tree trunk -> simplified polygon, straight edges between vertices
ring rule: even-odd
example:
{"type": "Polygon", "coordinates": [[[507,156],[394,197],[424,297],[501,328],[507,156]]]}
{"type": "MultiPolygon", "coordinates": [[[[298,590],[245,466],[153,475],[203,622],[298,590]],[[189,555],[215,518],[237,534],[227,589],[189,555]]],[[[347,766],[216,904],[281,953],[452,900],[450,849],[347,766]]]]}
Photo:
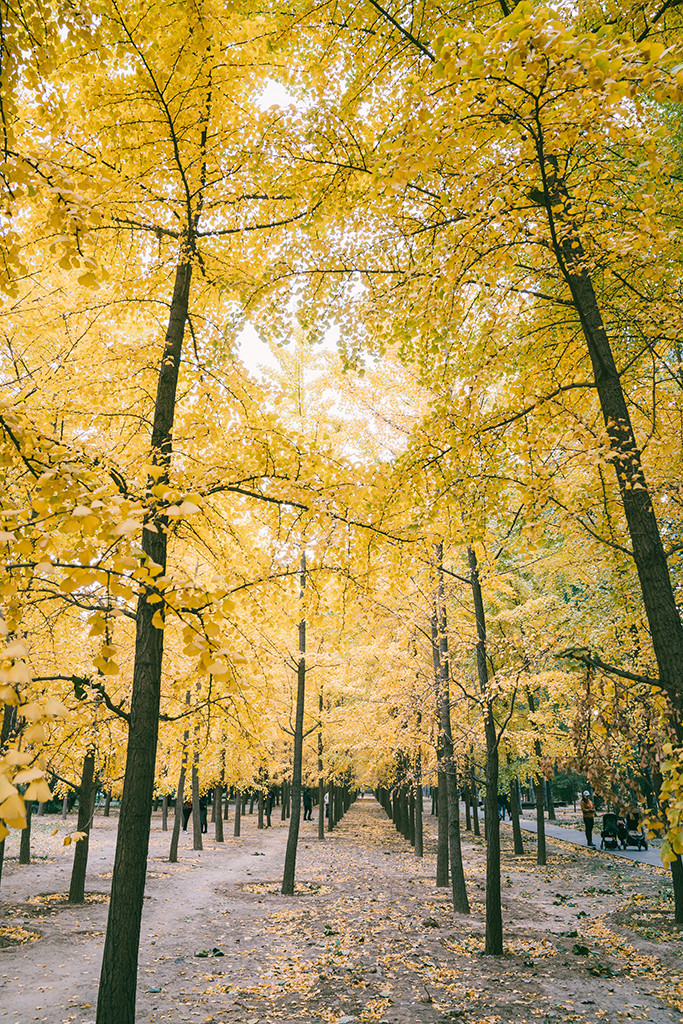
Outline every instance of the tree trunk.
{"type": "MultiPolygon", "coordinates": [[[[317,734],[318,781],[318,840],[324,840],[325,836],[324,801],[325,788],[323,776],[323,741],[322,728],[320,727],[317,734]]],[[[322,724],[323,702],[323,691],[321,686],[318,697],[319,720],[322,724]]]]}
{"type": "Polygon", "coordinates": [[[176,863],[178,859],[178,851],[179,837],[181,828],[183,811],[186,768],[184,756],[183,757],[177,789],[175,805],[174,821],[170,848],[169,857],[169,862],[176,863]]]}
{"type": "Polygon", "coordinates": [[[334,795],[335,787],[334,783],[330,781],[328,785],[328,823],[327,828],[328,832],[332,832],[334,825],[334,795]]]}
{"type": "Polygon", "coordinates": [[[470,789],[472,804],[472,812],[473,834],[476,836],[481,836],[479,816],[479,798],[474,766],[473,764],[470,769],[471,774],[470,789]]]}
{"type": "MultiPolygon", "coordinates": [[[[564,181],[558,174],[557,161],[545,155],[541,138],[537,140],[538,158],[544,181],[543,202],[547,213],[553,250],[561,271],[570,289],[589,353],[602,413],[613,454],[613,460],[658,669],[659,682],[671,699],[677,731],[681,726],[681,711],[683,703],[683,626],[678,610],[661,537],[621,381],[585,258],[584,247],[574,231],[567,232],[565,223],[556,223],[560,209],[567,210],[569,197],[564,181]]],[[[680,871],[672,865],[672,879],[675,887],[674,871],[680,871]]]]}
{"type": "MultiPolygon", "coordinates": [[[[164,631],[153,623],[155,615],[164,620],[165,610],[163,598],[150,578],[140,590],[137,606],[135,651],[126,764],[106,935],[104,947],[97,1008],[97,1024],[134,1024],[140,930],[145,884],[158,734],[164,631]]],[[[149,476],[146,523],[156,529],[141,529],[141,544],[144,556],[161,567],[161,576],[165,575],[168,519],[158,508],[151,489],[168,485],[179,366],[189,302],[193,244],[188,240],[176,272],[167,331],[159,370],[151,442],[151,456],[155,471],[149,476]]]]}
{"type": "MultiPolygon", "coordinates": [[[[533,779],[534,792],[536,807],[537,833],[537,863],[544,866],[547,861],[544,811],[545,807],[545,780],[539,772],[533,779]]],[[[531,691],[527,688],[527,696],[530,712],[534,713],[536,709],[534,697],[531,691]]],[[[535,738],[534,747],[536,755],[539,761],[542,755],[542,746],[539,738],[535,738]]]]}
{"type": "Polygon", "coordinates": [[[677,924],[683,924],[683,864],[680,854],[675,861],[671,863],[671,867],[674,898],[674,919],[677,924]]]}
{"type": "Polygon", "coordinates": [[[548,779],[546,782],[546,793],[548,813],[548,819],[554,821],[556,820],[556,815],[555,811],[552,784],[552,780],[548,779]]]}
{"type": "Polygon", "coordinates": [[[440,765],[437,776],[439,798],[437,806],[437,849],[436,872],[436,887],[447,887],[449,883],[449,845],[448,822],[448,802],[446,792],[446,778],[444,770],[441,766],[443,762],[443,753],[441,749],[441,741],[439,742],[438,760],[440,765]]]}
{"type": "Polygon", "coordinates": [[[433,657],[437,681],[443,765],[446,787],[448,826],[448,844],[453,908],[455,912],[468,914],[470,910],[464,876],[460,829],[459,785],[454,758],[450,709],[450,677],[446,614],[442,566],[443,551],[440,542],[436,547],[438,582],[438,605],[432,620],[433,657]]]}
{"type": "Polygon", "coordinates": [[[520,822],[520,813],[521,811],[519,797],[518,779],[512,778],[510,786],[510,803],[512,824],[514,848],[515,855],[524,855],[524,850],[522,832],[520,822]]]}
{"type": "MultiPolygon", "coordinates": [[[[424,853],[423,822],[423,802],[422,773],[421,754],[419,744],[415,753],[414,765],[415,782],[414,787],[415,823],[415,856],[422,858],[424,853]]],[[[418,727],[421,721],[420,715],[418,718],[418,727]]]]}
{"type": "Polygon", "coordinates": [[[162,796],[161,819],[161,825],[162,831],[168,831],[168,794],[164,793],[162,796]]]}
{"type": "Polygon", "coordinates": [[[236,794],[235,806],[234,829],[233,831],[234,837],[239,837],[241,832],[241,822],[242,800],[241,790],[237,789],[236,794]]]}
{"type": "Polygon", "coordinates": [[[262,790],[259,790],[258,795],[257,801],[258,807],[258,819],[257,828],[261,831],[264,827],[264,795],[262,790]]]}
{"type": "Polygon", "coordinates": [[[201,815],[200,796],[198,772],[198,754],[195,752],[193,763],[191,779],[192,789],[192,812],[193,834],[193,850],[198,851],[203,851],[203,844],[201,822],[201,815]]]}
{"type": "Polygon", "coordinates": [[[537,865],[545,865],[547,861],[544,807],[545,800],[544,799],[545,781],[540,775],[534,779],[536,803],[537,837],[537,865]]]}
{"type": "Polygon", "coordinates": [[[471,793],[471,788],[469,780],[465,784],[464,790],[465,804],[465,827],[467,831],[471,831],[472,827],[471,812],[471,802],[472,798],[471,793]]]}
{"type": "Polygon", "coordinates": [[[27,865],[31,863],[31,830],[32,810],[33,806],[32,801],[25,801],[26,815],[26,824],[21,833],[19,855],[19,864],[23,865],[27,865]]]}
{"type": "Polygon", "coordinates": [[[566,209],[569,198],[565,185],[551,159],[539,151],[539,164],[544,174],[546,205],[553,249],[557,262],[570,290],[590,357],[598,396],[613,455],[613,460],[658,668],[659,680],[679,713],[683,702],[683,627],[676,603],[661,537],[622,385],[589,271],[583,245],[574,232],[566,230],[567,223],[556,224],[560,209],[566,209]],[[561,203],[553,206],[552,195],[561,203]]]}
{"type": "Polygon", "coordinates": [[[108,817],[110,816],[111,792],[108,790],[105,794],[103,816],[108,817]]]}
{"type": "Polygon", "coordinates": [[[66,821],[67,817],[68,807],[68,796],[65,794],[62,800],[62,807],[61,816],[63,821],[66,821]]]}
{"type": "Polygon", "coordinates": [[[499,738],[493,712],[493,701],[489,695],[489,684],[487,660],[486,618],[475,550],[469,544],[467,550],[477,633],[476,657],[479,686],[483,702],[484,726],[487,756],[486,769],[486,809],[485,822],[486,844],[486,916],[485,953],[491,955],[503,955],[503,932],[501,898],[500,855],[500,823],[498,811],[499,759],[499,738]]]}
{"type": "MultiPolygon", "coordinates": [[[[297,669],[297,688],[291,792],[291,813],[286,851],[281,894],[293,896],[294,890],[296,859],[301,809],[301,787],[303,752],[303,728],[305,693],[306,659],[306,622],[302,617],[298,628],[300,656],[297,669]]],[[[306,584],[306,556],[304,551],[301,556],[300,575],[300,598],[302,603],[306,584]]]]}
{"type": "Polygon", "coordinates": [[[249,812],[250,815],[253,815],[255,802],[255,795],[253,791],[252,791],[250,795],[250,799],[249,812]]]}
{"type": "Polygon", "coordinates": [[[76,843],[73,862],[69,892],[69,903],[80,903],[84,902],[86,872],[88,856],[89,837],[97,785],[94,776],[95,759],[94,752],[89,751],[84,758],[80,783],[78,791],[79,808],[78,812],[77,831],[85,833],[85,837],[76,843]]]}
{"type": "Polygon", "coordinates": [[[214,789],[214,798],[213,802],[214,810],[215,832],[215,841],[224,843],[222,786],[219,782],[214,789]]]}

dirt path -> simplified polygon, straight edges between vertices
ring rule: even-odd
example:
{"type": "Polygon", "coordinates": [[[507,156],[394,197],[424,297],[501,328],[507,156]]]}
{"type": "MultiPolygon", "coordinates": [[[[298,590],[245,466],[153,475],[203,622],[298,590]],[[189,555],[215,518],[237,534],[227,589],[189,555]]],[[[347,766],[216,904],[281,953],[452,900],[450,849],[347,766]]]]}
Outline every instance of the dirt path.
{"type": "MultiPolygon", "coordinates": [[[[627,1018],[670,1024],[682,1021],[676,991],[683,944],[672,926],[667,875],[655,868],[597,858],[584,850],[550,846],[553,864],[537,869],[531,853],[522,859],[505,850],[503,875],[507,952],[502,959],[483,957],[483,844],[467,839],[465,852],[472,916],[453,917],[447,891],[434,888],[433,819],[428,818],[427,856],[419,863],[373,799],[358,800],[335,832],[319,844],[314,821],[302,833],[298,870],[299,894],[289,900],[277,894],[287,830],[278,819],[271,830],[257,831],[254,818],[244,818],[243,838],[220,845],[209,839],[203,853],[193,853],[184,834],[179,865],[166,863],[170,835],[154,824],[140,961],[137,1020],[141,1023],[265,1024],[276,1021],[415,1024],[461,1020],[473,1024],[575,1021],[616,1023],[627,1018]]],[[[100,893],[99,900],[79,909],[53,903],[27,903],[36,894],[66,891],[71,855],[47,835],[57,821],[37,818],[36,852],[49,858],[25,868],[11,862],[3,880],[0,924],[18,924],[41,933],[41,939],[0,950],[0,1022],[66,1024],[93,1021],[115,834],[115,819],[96,819],[87,891],[100,893]]]]}

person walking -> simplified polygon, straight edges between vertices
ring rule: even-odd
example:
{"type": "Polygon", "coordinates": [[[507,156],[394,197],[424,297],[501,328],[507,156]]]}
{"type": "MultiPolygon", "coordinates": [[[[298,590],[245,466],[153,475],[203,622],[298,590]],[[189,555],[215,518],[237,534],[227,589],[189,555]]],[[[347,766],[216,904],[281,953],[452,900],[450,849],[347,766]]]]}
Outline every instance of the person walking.
{"type": "Polygon", "coordinates": [[[312,797],[309,789],[306,787],[303,791],[303,802],[304,814],[303,816],[304,820],[312,820],[312,797]]]}
{"type": "Polygon", "coordinates": [[[584,826],[588,848],[595,848],[592,837],[595,813],[595,808],[589,790],[584,790],[580,805],[583,818],[584,826]]]}
{"type": "Polygon", "coordinates": [[[183,803],[183,817],[182,826],[183,830],[187,830],[188,821],[190,816],[192,812],[192,802],[188,800],[183,803]]]}

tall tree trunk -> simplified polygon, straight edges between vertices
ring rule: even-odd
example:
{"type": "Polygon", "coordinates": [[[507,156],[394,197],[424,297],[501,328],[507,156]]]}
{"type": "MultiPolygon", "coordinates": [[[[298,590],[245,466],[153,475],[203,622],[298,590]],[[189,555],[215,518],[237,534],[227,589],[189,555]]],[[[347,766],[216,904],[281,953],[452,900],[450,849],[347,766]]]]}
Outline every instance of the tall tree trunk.
{"type": "MultiPolygon", "coordinates": [[[[421,753],[419,744],[418,742],[414,760],[414,773],[415,777],[414,790],[415,814],[415,853],[417,857],[423,857],[424,850],[423,831],[423,803],[422,770],[421,753]]],[[[418,715],[418,728],[421,722],[421,715],[418,715]]]]}
{"type": "Polygon", "coordinates": [[[325,786],[323,775],[323,742],[322,725],[323,703],[323,691],[321,686],[318,694],[319,726],[317,736],[318,790],[318,840],[324,840],[325,836],[325,828],[324,805],[325,786]]]}
{"type": "MultiPolygon", "coordinates": [[[[534,793],[536,806],[537,834],[537,863],[544,866],[547,862],[545,823],[544,811],[545,807],[545,780],[539,771],[533,778],[534,793]]],[[[527,699],[531,713],[535,713],[536,707],[532,692],[527,688],[527,699]]],[[[537,736],[534,741],[534,747],[536,755],[539,761],[542,755],[542,745],[537,736]]]]}
{"type": "Polygon", "coordinates": [[[162,831],[168,831],[168,805],[169,801],[167,792],[162,795],[161,820],[161,825],[162,831]]]}
{"type": "Polygon", "coordinates": [[[196,851],[203,851],[203,846],[201,820],[201,812],[198,770],[198,752],[195,751],[193,762],[191,779],[192,789],[192,812],[193,834],[193,849],[196,851]]]}
{"type": "Polygon", "coordinates": [[[545,787],[544,783],[545,781],[542,776],[537,776],[534,780],[534,784],[536,799],[537,842],[537,864],[544,865],[547,863],[547,858],[544,807],[545,802],[544,795],[545,787]]]}
{"type": "Polygon", "coordinates": [[[661,537],[621,381],[592,282],[583,245],[573,230],[567,231],[566,216],[557,211],[568,209],[569,197],[565,183],[558,175],[557,161],[544,154],[539,139],[539,164],[544,178],[546,206],[553,250],[563,276],[569,287],[590,356],[596,388],[613,456],[613,462],[617,478],[662,687],[668,692],[679,714],[683,703],[683,627],[676,603],[661,537]]]}
{"type": "Polygon", "coordinates": [[[219,782],[214,789],[214,799],[213,803],[214,807],[215,827],[215,838],[217,842],[224,842],[223,819],[223,809],[222,786],[219,782]]]}
{"type": "Polygon", "coordinates": [[[68,797],[65,793],[62,800],[62,806],[61,817],[64,822],[67,818],[68,808],[68,797]]]}
{"type": "Polygon", "coordinates": [[[235,807],[234,828],[233,833],[235,837],[239,837],[241,832],[241,821],[242,799],[241,791],[237,788],[236,793],[235,807]]]}
{"type": "Polygon", "coordinates": [[[328,823],[327,828],[328,832],[332,831],[334,827],[334,799],[335,785],[331,780],[328,785],[328,823]]]}
{"type": "MultiPolygon", "coordinates": [[[[558,160],[544,152],[541,136],[536,141],[538,160],[543,182],[543,191],[539,200],[546,209],[552,246],[560,270],[569,287],[589,353],[603,418],[613,454],[613,460],[658,669],[659,682],[670,697],[676,729],[680,734],[683,706],[683,626],[676,602],[659,528],[619,373],[594,289],[582,243],[571,225],[567,232],[566,212],[570,205],[570,197],[564,180],[558,172],[558,160]]],[[[672,866],[673,887],[680,886],[681,917],[676,916],[677,923],[683,923],[683,871],[672,866]]]]}
{"type": "Polygon", "coordinates": [[[470,784],[469,788],[472,804],[473,832],[475,836],[480,836],[479,809],[479,799],[474,762],[470,761],[470,784]]]}
{"type": "Polygon", "coordinates": [[[503,955],[503,932],[501,898],[500,855],[500,822],[498,814],[499,758],[499,738],[493,712],[493,701],[490,697],[487,659],[486,618],[475,550],[469,545],[467,549],[477,634],[476,656],[478,680],[483,703],[484,725],[487,757],[486,766],[486,809],[485,822],[486,844],[486,920],[485,953],[492,955],[503,955]]]}
{"type": "Polygon", "coordinates": [[[469,767],[466,770],[466,780],[464,788],[465,806],[465,827],[467,831],[471,831],[472,827],[471,812],[471,802],[472,800],[471,787],[469,779],[469,767]]]}
{"type": "Polygon", "coordinates": [[[449,840],[448,817],[448,803],[446,791],[446,776],[442,766],[443,762],[443,753],[441,747],[441,740],[439,740],[439,748],[438,753],[439,767],[437,775],[438,796],[437,801],[437,848],[436,871],[436,887],[447,887],[449,883],[449,840]]]}
{"type": "MultiPolygon", "coordinates": [[[[301,787],[303,752],[303,730],[306,665],[306,619],[302,617],[298,627],[300,655],[297,670],[297,690],[295,720],[293,762],[291,793],[291,813],[281,891],[283,895],[294,895],[296,859],[301,809],[301,787]]],[[[302,603],[306,584],[306,556],[304,551],[301,556],[300,575],[300,597],[302,603]]]]}
{"type": "MultiPolygon", "coordinates": [[[[145,884],[158,734],[164,631],[153,623],[155,614],[163,621],[165,614],[164,600],[151,576],[140,591],[137,605],[135,651],[126,764],[106,935],[104,947],[97,1008],[97,1024],[135,1024],[135,1007],[140,929],[145,884]]],[[[193,244],[188,241],[176,271],[168,325],[159,371],[151,440],[152,463],[155,468],[148,481],[146,524],[154,528],[141,530],[141,544],[145,559],[161,567],[161,576],[165,576],[166,566],[168,518],[158,507],[153,489],[168,483],[172,444],[172,433],[180,359],[189,303],[193,244]]]]}
{"type": "Polygon", "coordinates": [[[258,819],[257,828],[261,831],[264,827],[264,795],[262,790],[259,790],[257,799],[258,803],[258,819]]]}
{"type": "Polygon", "coordinates": [[[19,855],[19,864],[24,865],[30,864],[31,860],[31,832],[32,810],[33,806],[32,801],[25,801],[26,817],[26,824],[21,833],[19,855]]]}
{"type": "Polygon", "coordinates": [[[69,893],[69,903],[82,903],[84,899],[89,842],[89,837],[97,785],[94,777],[95,757],[93,751],[88,751],[84,757],[78,795],[79,805],[77,827],[78,832],[85,833],[85,837],[76,843],[74,853],[69,893]]]}
{"type": "Polygon", "coordinates": [[[548,779],[546,782],[546,794],[548,813],[548,819],[553,821],[556,820],[552,784],[552,780],[548,779]]]}
{"type": "Polygon", "coordinates": [[[437,543],[436,548],[438,583],[437,587],[438,603],[432,622],[433,656],[437,678],[443,760],[448,808],[448,840],[453,908],[455,912],[468,914],[470,910],[465,882],[461,848],[459,782],[455,764],[450,709],[450,673],[447,630],[447,618],[443,577],[443,544],[437,543]]]}
{"type": "Polygon", "coordinates": [[[107,791],[105,794],[103,813],[103,817],[109,817],[110,815],[111,795],[111,791],[107,791]]]}
{"type": "Polygon", "coordinates": [[[515,855],[524,855],[524,849],[520,819],[521,810],[520,806],[518,781],[515,776],[511,781],[510,786],[510,804],[512,824],[514,848],[515,855]]]}
{"type": "Polygon", "coordinates": [[[186,771],[185,758],[184,753],[183,755],[176,796],[173,828],[169,856],[169,862],[176,863],[178,859],[178,848],[183,812],[185,780],[186,771]]]}

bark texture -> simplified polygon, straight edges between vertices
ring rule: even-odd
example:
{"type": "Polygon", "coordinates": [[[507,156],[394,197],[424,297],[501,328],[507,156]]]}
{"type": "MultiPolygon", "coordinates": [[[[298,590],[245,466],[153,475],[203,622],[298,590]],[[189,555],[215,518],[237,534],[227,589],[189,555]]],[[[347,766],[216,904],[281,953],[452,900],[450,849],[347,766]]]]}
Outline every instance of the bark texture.
{"type": "Polygon", "coordinates": [[[477,634],[476,656],[479,687],[483,705],[484,725],[487,758],[486,765],[486,806],[485,823],[486,845],[486,914],[485,953],[492,955],[503,955],[503,932],[501,898],[500,857],[500,823],[498,813],[499,757],[499,738],[493,711],[493,702],[489,695],[489,685],[487,657],[486,619],[476,553],[469,545],[467,550],[477,634]]]}
{"type": "MultiPolygon", "coordinates": [[[[305,692],[306,660],[306,623],[303,617],[298,626],[299,646],[299,659],[297,669],[297,689],[295,719],[293,761],[291,788],[291,813],[281,891],[283,895],[294,895],[296,859],[301,811],[301,787],[303,752],[303,727],[305,692]]],[[[302,600],[306,583],[306,561],[304,552],[301,557],[300,582],[300,595],[302,600]]]]}
{"type": "MultiPolygon", "coordinates": [[[[164,606],[151,575],[141,588],[136,609],[136,635],[127,755],[108,918],[97,1006],[97,1024],[135,1024],[135,1006],[140,928],[144,895],[158,734],[164,631],[153,624],[154,614],[164,617],[164,606]]],[[[142,529],[141,544],[147,564],[154,563],[165,573],[167,546],[167,517],[156,508],[151,489],[160,483],[168,482],[179,366],[188,309],[192,267],[192,245],[188,245],[182,255],[176,272],[168,324],[158,377],[151,441],[152,464],[158,469],[148,481],[149,495],[146,522],[156,530],[142,529]]]]}
{"type": "Polygon", "coordinates": [[[89,846],[89,838],[96,792],[96,784],[94,776],[95,760],[94,752],[89,751],[84,758],[80,783],[78,790],[79,807],[77,825],[77,830],[85,834],[85,838],[78,841],[75,846],[69,892],[69,903],[83,903],[85,892],[85,884],[89,846]]]}

